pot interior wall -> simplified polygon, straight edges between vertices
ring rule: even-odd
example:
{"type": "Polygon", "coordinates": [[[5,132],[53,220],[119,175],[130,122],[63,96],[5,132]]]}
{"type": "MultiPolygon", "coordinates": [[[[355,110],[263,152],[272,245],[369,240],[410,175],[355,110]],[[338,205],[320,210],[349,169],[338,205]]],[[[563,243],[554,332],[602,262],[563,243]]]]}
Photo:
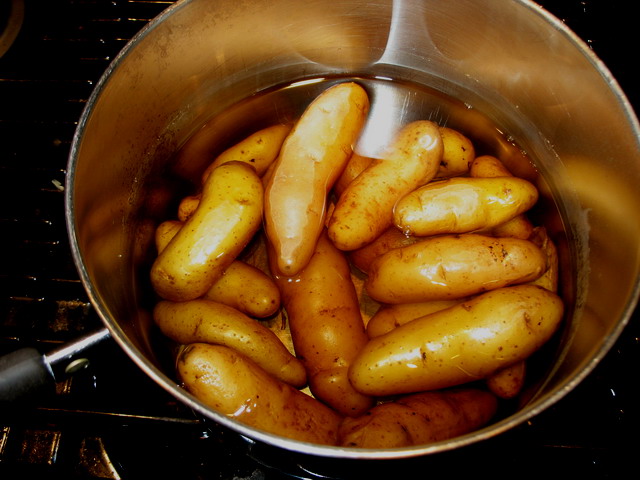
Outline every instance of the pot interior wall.
{"type": "Polygon", "coordinates": [[[544,201],[557,203],[559,215],[546,220],[559,245],[564,271],[562,289],[570,311],[562,349],[545,389],[527,413],[557,399],[592,368],[614,342],[634,306],[637,293],[639,225],[635,207],[640,204],[640,169],[637,120],[606,70],[558,23],[551,23],[542,11],[526,2],[478,1],[328,2],[195,0],[177,3],[136,37],[114,62],[93,95],[83,117],[72,150],[68,204],[78,264],[94,304],[120,344],[145,371],[178,396],[184,395],[173,385],[172,372],[158,353],[149,315],[148,263],[155,253],[152,244],[153,230],[202,170],[202,164],[181,162],[173,155],[212,117],[258,92],[297,80],[336,75],[388,78],[428,85],[478,110],[507,133],[533,158],[544,179],[540,186],[544,201]]]}

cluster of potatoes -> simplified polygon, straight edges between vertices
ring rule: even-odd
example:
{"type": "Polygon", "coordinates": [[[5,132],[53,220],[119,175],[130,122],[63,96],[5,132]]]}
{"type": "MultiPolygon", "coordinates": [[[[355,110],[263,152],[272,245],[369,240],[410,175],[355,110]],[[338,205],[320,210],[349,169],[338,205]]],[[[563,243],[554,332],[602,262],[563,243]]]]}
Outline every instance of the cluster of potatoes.
{"type": "Polygon", "coordinates": [[[495,416],[500,399],[516,397],[524,383],[527,359],[553,336],[563,318],[563,303],[557,292],[558,265],[555,247],[543,227],[534,225],[526,214],[538,202],[538,191],[532,182],[513,176],[495,156],[476,156],[473,143],[460,132],[429,121],[413,121],[402,127],[382,158],[361,157],[352,150],[369,115],[367,90],[353,81],[330,86],[311,103],[294,125],[275,125],[259,131],[219,155],[204,172],[198,194],[182,199],[176,217],[159,225],[156,232],[157,257],[149,275],[158,298],[153,317],[161,332],[181,346],[176,363],[180,383],[203,403],[257,429],[306,442],[362,448],[396,448],[435,442],[479,429],[495,416]]]}

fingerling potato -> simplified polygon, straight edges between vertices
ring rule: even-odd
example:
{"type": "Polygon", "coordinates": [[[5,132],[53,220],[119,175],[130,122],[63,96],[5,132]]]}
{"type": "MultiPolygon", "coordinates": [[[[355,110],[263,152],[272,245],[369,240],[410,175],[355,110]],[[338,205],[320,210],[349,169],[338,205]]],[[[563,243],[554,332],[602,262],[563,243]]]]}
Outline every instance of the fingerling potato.
{"type": "Polygon", "coordinates": [[[182,222],[186,222],[193,214],[196,210],[200,202],[201,197],[200,193],[195,195],[189,195],[183,198],[180,202],[178,206],[178,210],[177,214],[178,220],[182,222]]]}
{"type": "Polygon", "coordinates": [[[353,152],[345,167],[345,168],[334,185],[333,190],[337,197],[341,195],[349,184],[363,171],[370,165],[373,160],[371,157],[363,156],[355,152],[353,152]]]}
{"type": "Polygon", "coordinates": [[[397,327],[415,319],[431,313],[445,309],[462,302],[463,298],[453,300],[438,300],[414,303],[404,303],[388,305],[383,305],[371,318],[367,324],[366,329],[369,338],[373,338],[387,333],[397,327]]]}
{"type": "Polygon", "coordinates": [[[158,253],[162,252],[164,249],[182,227],[184,223],[178,220],[167,220],[157,225],[155,233],[155,241],[156,249],[158,253]]]}
{"type": "Polygon", "coordinates": [[[539,277],[546,269],[546,257],[539,247],[527,240],[512,238],[498,238],[475,234],[433,236],[409,246],[391,250],[371,263],[365,285],[366,291],[371,298],[379,302],[391,304],[454,299],[468,296],[513,284],[529,282],[539,277]]]}
{"type": "MultiPolygon", "coordinates": [[[[470,169],[470,176],[478,178],[512,177],[512,174],[508,169],[498,158],[488,155],[483,155],[475,159],[472,163],[470,169]]],[[[490,233],[496,236],[521,238],[528,239],[533,232],[533,225],[524,213],[522,213],[490,229],[490,233]]]]}
{"type": "Polygon", "coordinates": [[[428,444],[456,437],[477,429],[489,422],[497,410],[497,400],[495,396],[481,389],[461,388],[447,391],[419,393],[402,397],[392,402],[384,403],[373,408],[365,415],[354,418],[345,418],[339,427],[339,444],[346,447],[388,449],[428,444]]]}
{"type": "Polygon", "coordinates": [[[251,166],[255,169],[258,176],[262,176],[277,157],[283,142],[291,129],[290,125],[277,124],[267,127],[256,132],[219,154],[211,164],[204,171],[202,177],[203,184],[212,170],[225,163],[232,161],[237,161],[245,163],[251,166]]]}
{"type": "Polygon", "coordinates": [[[240,260],[234,260],[224,271],[222,275],[203,296],[203,298],[228,305],[252,317],[259,318],[266,318],[276,313],[280,307],[280,291],[271,277],[258,268],[240,260]]]}
{"type": "Polygon", "coordinates": [[[225,346],[196,343],[186,347],[178,358],[177,365],[178,376],[186,389],[204,404],[221,413],[252,427],[287,438],[308,442],[334,446],[337,442],[337,432],[341,417],[335,412],[312,397],[272,377],[254,362],[238,352],[225,346]]]}
{"type": "MultiPolygon", "coordinates": [[[[472,161],[475,157],[475,150],[472,141],[458,131],[448,127],[439,127],[443,143],[443,155],[437,172],[434,178],[441,178],[455,176],[464,174],[468,172],[472,161]]],[[[373,160],[373,158],[360,155],[354,152],[343,173],[334,186],[335,193],[339,197],[346,188],[347,185],[365,169],[373,160]]]]}
{"type": "Polygon", "coordinates": [[[393,224],[392,211],[397,200],[434,177],[441,159],[443,150],[442,139],[437,125],[429,121],[415,121],[402,128],[382,159],[376,159],[357,177],[349,184],[338,200],[328,223],[329,237],[340,250],[350,251],[360,248],[374,240],[393,224]]]}
{"type": "Polygon", "coordinates": [[[286,275],[294,275],[304,268],[312,255],[317,241],[325,225],[325,214],[328,194],[352,154],[352,149],[362,129],[369,107],[369,101],[366,91],[356,83],[346,82],[329,88],[319,95],[306,109],[285,140],[273,169],[270,173],[265,192],[265,230],[277,256],[277,270],[286,275]]]}
{"type": "Polygon", "coordinates": [[[471,232],[495,227],[530,209],[536,202],[538,198],[537,188],[526,180],[514,177],[481,178],[458,177],[427,184],[406,195],[397,202],[393,211],[394,225],[407,235],[424,236],[471,232]]]}
{"type": "Polygon", "coordinates": [[[351,279],[349,266],[343,252],[337,249],[328,238],[325,231],[321,236],[309,263],[302,272],[295,276],[286,277],[276,273],[275,279],[282,293],[282,301],[287,314],[295,352],[305,365],[311,394],[344,415],[359,415],[372,406],[373,399],[354,390],[348,379],[348,367],[355,356],[368,341],[356,291],[351,279]]]}
{"type": "Polygon", "coordinates": [[[521,392],[525,382],[526,370],[526,361],[522,360],[499,370],[486,379],[487,388],[498,397],[504,399],[511,399],[515,397],[521,392]]]}
{"type": "Polygon", "coordinates": [[[254,169],[247,165],[239,162],[229,162],[214,170],[203,187],[202,196],[198,208],[158,256],[151,267],[151,282],[158,295],[165,299],[175,301],[185,301],[200,297],[208,290],[245,247],[261,225],[263,209],[263,191],[262,184],[254,169]]]}
{"type": "Polygon", "coordinates": [[[473,159],[469,168],[469,174],[471,177],[482,178],[509,177],[513,176],[510,170],[498,158],[491,155],[482,155],[473,159]]]}
{"type": "Polygon", "coordinates": [[[370,243],[362,247],[348,253],[351,263],[363,272],[367,273],[373,260],[392,249],[411,245],[420,240],[420,238],[406,235],[394,226],[390,226],[374,240],[370,243]]]}
{"type": "Polygon", "coordinates": [[[475,149],[470,139],[457,130],[447,127],[441,126],[439,129],[442,137],[443,145],[443,155],[437,172],[435,178],[451,177],[465,174],[469,171],[470,165],[475,157],[475,149]]]}
{"type": "Polygon", "coordinates": [[[301,362],[291,354],[277,336],[269,329],[256,320],[250,318],[231,307],[210,300],[198,299],[185,302],[159,301],[154,308],[153,315],[154,321],[164,335],[180,344],[205,343],[225,345],[247,356],[276,378],[293,386],[300,387],[306,384],[306,373],[301,362]]]}
{"type": "Polygon", "coordinates": [[[349,377],[354,387],[365,394],[382,396],[441,389],[487,378],[500,369],[526,359],[548,341],[560,324],[563,316],[563,302],[556,294],[541,287],[530,285],[518,285],[498,289],[477,296],[470,300],[444,310],[427,315],[398,327],[386,334],[370,340],[355,358],[349,370],[349,377]]]}
{"type": "Polygon", "coordinates": [[[559,261],[557,248],[552,240],[548,235],[547,230],[543,227],[535,227],[530,239],[534,243],[540,247],[545,254],[547,259],[547,267],[544,273],[539,277],[530,283],[544,287],[553,292],[557,292],[558,288],[559,274],[559,261]]]}
{"type": "Polygon", "coordinates": [[[490,229],[491,234],[498,237],[509,237],[514,238],[529,239],[533,233],[535,228],[531,221],[527,218],[526,214],[519,214],[511,219],[490,229]]]}

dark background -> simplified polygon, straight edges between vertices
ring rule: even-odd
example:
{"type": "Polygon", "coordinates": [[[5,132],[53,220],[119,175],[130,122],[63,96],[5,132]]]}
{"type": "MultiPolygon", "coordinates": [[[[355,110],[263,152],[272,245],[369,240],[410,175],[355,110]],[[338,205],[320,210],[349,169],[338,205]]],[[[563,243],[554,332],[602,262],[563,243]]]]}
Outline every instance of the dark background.
{"type": "MultiPolygon", "coordinates": [[[[115,479],[162,478],[203,479],[319,477],[305,472],[306,468],[325,476],[348,478],[413,476],[414,467],[423,476],[485,474],[520,477],[570,474],[587,478],[621,478],[633,466],[638,452],[639,402],[638,384],[639,324],[637,312],[613,349],[590,376],[564,399],[526,424],[484,443],[446,454],[398,462],[318,462],[247,443],[232,432],[205,425],[153,383],[110,341],[90,351],[91,367],[72,379],[58,385],[56,395],[39,397],[27,415],[0,411],[0,478],[62,478],[115,479]]],[[[0,60],[0,339],[0,354],[31,345],[44,352],[101,326],[86,297],[71,258],[64,219],[64,195],[54,183],[64,184],[70,143],[84,105],[96,83],[115,55],[138,30],[172,2],[135,0],[24,0],[25,14],[17,39],[0,60]]],[[[611,0],[560,0],[539,2],[566,23],[604,60],[638,111],[638,41],[631,1],[611,0]]],[[[7,21],[9,0],[0,0],[0,30],[7,21]]]]}

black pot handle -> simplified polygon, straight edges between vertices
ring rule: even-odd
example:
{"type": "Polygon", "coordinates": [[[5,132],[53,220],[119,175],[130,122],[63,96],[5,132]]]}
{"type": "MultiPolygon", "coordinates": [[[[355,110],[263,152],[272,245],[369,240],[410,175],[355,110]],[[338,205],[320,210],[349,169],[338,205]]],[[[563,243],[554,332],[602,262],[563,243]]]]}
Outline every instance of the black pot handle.
{"type": "Polygon", "coordinates": [[[43,354],[32,348],[24,348],[0,357],[0,405],[16,404],[37,394],[41,394],[53,391],[57,381],[87,365],[86,359],[75,358],[79,353],[109,337],[109,330],[105,328],[96,332],[86,335],[47,354],[43,354]]]}

